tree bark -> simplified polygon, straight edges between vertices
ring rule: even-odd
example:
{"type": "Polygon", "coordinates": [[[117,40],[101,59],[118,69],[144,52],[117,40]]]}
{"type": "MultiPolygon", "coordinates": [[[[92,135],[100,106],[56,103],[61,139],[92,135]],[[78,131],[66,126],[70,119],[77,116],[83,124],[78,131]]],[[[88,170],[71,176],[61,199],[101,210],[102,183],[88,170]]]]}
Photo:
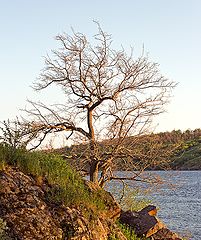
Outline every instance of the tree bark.
{"type": "Polygon", "coordinates": [[[90,139],[90,163],[91,161],[90,168],[90,181],[91,181],[98,185],[98,178],[99,164],[99,160],[98,162],[95,156],[95,147],[96,149],[95,141],[95,137],[93,123],[93,117],[92,110],[90,109],[88,109],[88,117],[87,115],[88,126],[90,139]]]}
{"type": "Polygon", "coordinates": [[[96,159],[93,159],[90,166],[90,181],[91,181],[98,185],[98,178],[99,162],[97,161],[94,160],[96,159]]]}

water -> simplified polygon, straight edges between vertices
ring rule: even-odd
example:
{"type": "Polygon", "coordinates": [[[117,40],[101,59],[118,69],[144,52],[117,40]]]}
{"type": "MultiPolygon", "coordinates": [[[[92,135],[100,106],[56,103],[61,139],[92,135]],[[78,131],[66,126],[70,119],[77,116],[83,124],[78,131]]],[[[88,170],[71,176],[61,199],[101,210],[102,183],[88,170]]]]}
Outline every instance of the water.
{"type": "MultiPolygon", "coordinates": [[[[190,236],[190,239],[195,240],[201,240],[201,171],[167,171],[169,172],[161,171],[156,171],[155,174],[157,174],[168,182],[162,186],[160,190],[155,190],[145,197],[151,198],[153,204],[157,205],[159,207],[158,216],[171,230],[186,236],[190,236]]],[[[109,185],[109,189],[114,189],[120,187],[120,183],[111,182],[109,185]]],[[[121,172],[120,175],[127,175],[129,172],[121,172]]],[[[135,186],[136,183],[131,183],[135,186]]],[[[141,184],[144,188],[146,186],[141,184]]]]}

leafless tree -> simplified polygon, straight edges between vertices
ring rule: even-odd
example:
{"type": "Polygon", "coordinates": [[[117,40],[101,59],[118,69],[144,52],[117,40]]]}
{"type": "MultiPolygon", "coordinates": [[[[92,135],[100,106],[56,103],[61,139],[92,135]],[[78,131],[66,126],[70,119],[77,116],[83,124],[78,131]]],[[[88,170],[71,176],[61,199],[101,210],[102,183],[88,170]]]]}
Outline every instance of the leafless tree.
{"type": "MultiPolygon", "coordinates": [[[[65,103],[49,106],[39,102],[30,102],[33,108],[25,110],[32,116],[32,123],[34,127],[41,135],[39,145],[48,133],[64,131],[69,132],[68,139],[77,135],[85,150],[82,156],[83,163],[89,165],[89,173],[91,181],[102,186],[107,181],[115,178],[113,171],[117,159],[121,159],[134,166],[139,166],[143,164],[143,168],[157,163],[156,158],[159,152],[154,152],[158,147],[159,144],[149,143],[153,145],[147,151],[136,152],[135,145],[141,136],[148,130],[154,116],[161,114],[164,110],[164,105],[168,102],[172,88],[175,86],[175,83],[161,75],[158,64],[149,60],[148,55],[143,54],[135,59],[132,48],[129,56],[124,49],[117,51],[112,48],[112,41],[111,36],[104,32],[97,22],[98,32],[94,37],[92,45],[84,34],[73,32],[72,35],[64,34],[56,36],[56,40],[60,43],[60,49],[52,51],[52,55],[45,58],[45,67],[42,71],[34,86],[36,90],[40,91],[54,85],[59,86],[65,95],[66,99],[65,103]],[[135,136],[132,141],[129,141],[129,136],[135,136]]],[[[136,179],[139,175],[135,173],[130,179],[136,179]]]]}

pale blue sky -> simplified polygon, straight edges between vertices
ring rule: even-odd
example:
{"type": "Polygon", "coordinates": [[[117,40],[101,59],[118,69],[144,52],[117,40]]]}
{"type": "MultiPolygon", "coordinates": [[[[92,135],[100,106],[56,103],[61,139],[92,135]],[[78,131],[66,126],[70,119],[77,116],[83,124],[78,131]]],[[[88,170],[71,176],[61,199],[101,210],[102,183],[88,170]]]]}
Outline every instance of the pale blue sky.
{"type": "Polygon", "coordinates": [[[195,0],[109,0],[73,0],[0,0],[0,112],[0,121],[22,114],[19,109],[25,107],[27,98],[35,100],[40,99],[53,102],[60,98],[59,93],[52,88],[49,93],[36,94],[30,87],[44,66],[42,57],[58,46],[54,38],[56,34],[64,32],[70,33],[72,27],[77,31],[83,32],[90,36],[96,33],[96,27],[92,21],[94,19],[99,21],[103,29],[112,35],[116,47],[125,46],[126,48],[132,45],[138,54],[142,50],[143,43],[146,52],[149,52],[150,59],[160,64],[161,72],[171,79],[180,83],[173,92],[174,97],[172,98],[171,103],[167,108],[168,113],[164,114],[156,120],[155,124],[159,124],[158,130],[163,131],[177,129],[193,129],[201,127],[201,72],[201,0],[195,0]]]}

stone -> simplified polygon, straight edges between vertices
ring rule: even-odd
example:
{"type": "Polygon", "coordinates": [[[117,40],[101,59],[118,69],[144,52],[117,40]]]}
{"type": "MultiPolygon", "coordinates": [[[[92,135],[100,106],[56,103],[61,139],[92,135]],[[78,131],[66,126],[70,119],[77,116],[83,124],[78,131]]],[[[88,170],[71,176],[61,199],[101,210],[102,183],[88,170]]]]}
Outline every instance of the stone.
{"type": "Polygon", "coordinates": [[[157,223],[153,226],[155,227],[153,227],[147,231],[147,233],[145,235],[147,238],[158,232],[160,229],[166,228],[166,226],[162,221],[157,218],[156,217],[157,223]]]}
{"type": "Polygon", "coordinates": [[[147,206],[140,211],[139,210],[139,214],[145,214],[145,215],[149,214],[151,216],[156,216],[157,214],[157,210],[156,206],[152,205],[149,205],[147,206]]]}
{"type": "Polygon", "coordinates": [[[177,234],[170,231],[163,222],[156,217],[157,211],[156,207],[152,205],[148,205],[147,207],[138,212],[134,211],[130,211],[122,212],[122,213],[120,217],[120,222],[127,225],[134,230],[137,235],[141,237],[143,236],[147,238],[151,237],[151,239],[162,240],[180,240],[179,236],[177,234]]]}
{"type": "Polygon", "coordinates": [[[147,232],[157,224],[157,220],[153,216],[142,214],[140,214],[140,212],[130,211],[122,212],[122,213],[120,217],[120,222],[129,226],[134,229],[136,234],[141,236],[146,235],[147,232]]]}
{"type": "MultiPolygon", "coordinates": [[[[8,228],[9,236],[15,239],[26,240],[52,240],[50,239],[59,240],[63,239],[76,240],[107,240],[115,221],[120,214],[121,211],[119,205],[114,200],[111,194],[103,191],[99,194],[104,194],[104,197],[106,208],[101,211],[99,215],[91,219],[85,217],[79,207],[69,207],[59,204],[50,203],[46,198],[46,190],[51,187],[44,181],[39,181],[23,173],[16,168],[7,167],[5,171],[0,171],[0,216],[6,223],[8,228]]],[[[92,191],[96,191],[95,186],[90,186],[92,191]]]]}
{"type": "Polygon", "coordinates": [[[163,228],[161,229],[154,234],[152,235],[152,239],[157,240],[182,240],[182,238],[180,238],[177,234],[166,228],[163,228]]]}

